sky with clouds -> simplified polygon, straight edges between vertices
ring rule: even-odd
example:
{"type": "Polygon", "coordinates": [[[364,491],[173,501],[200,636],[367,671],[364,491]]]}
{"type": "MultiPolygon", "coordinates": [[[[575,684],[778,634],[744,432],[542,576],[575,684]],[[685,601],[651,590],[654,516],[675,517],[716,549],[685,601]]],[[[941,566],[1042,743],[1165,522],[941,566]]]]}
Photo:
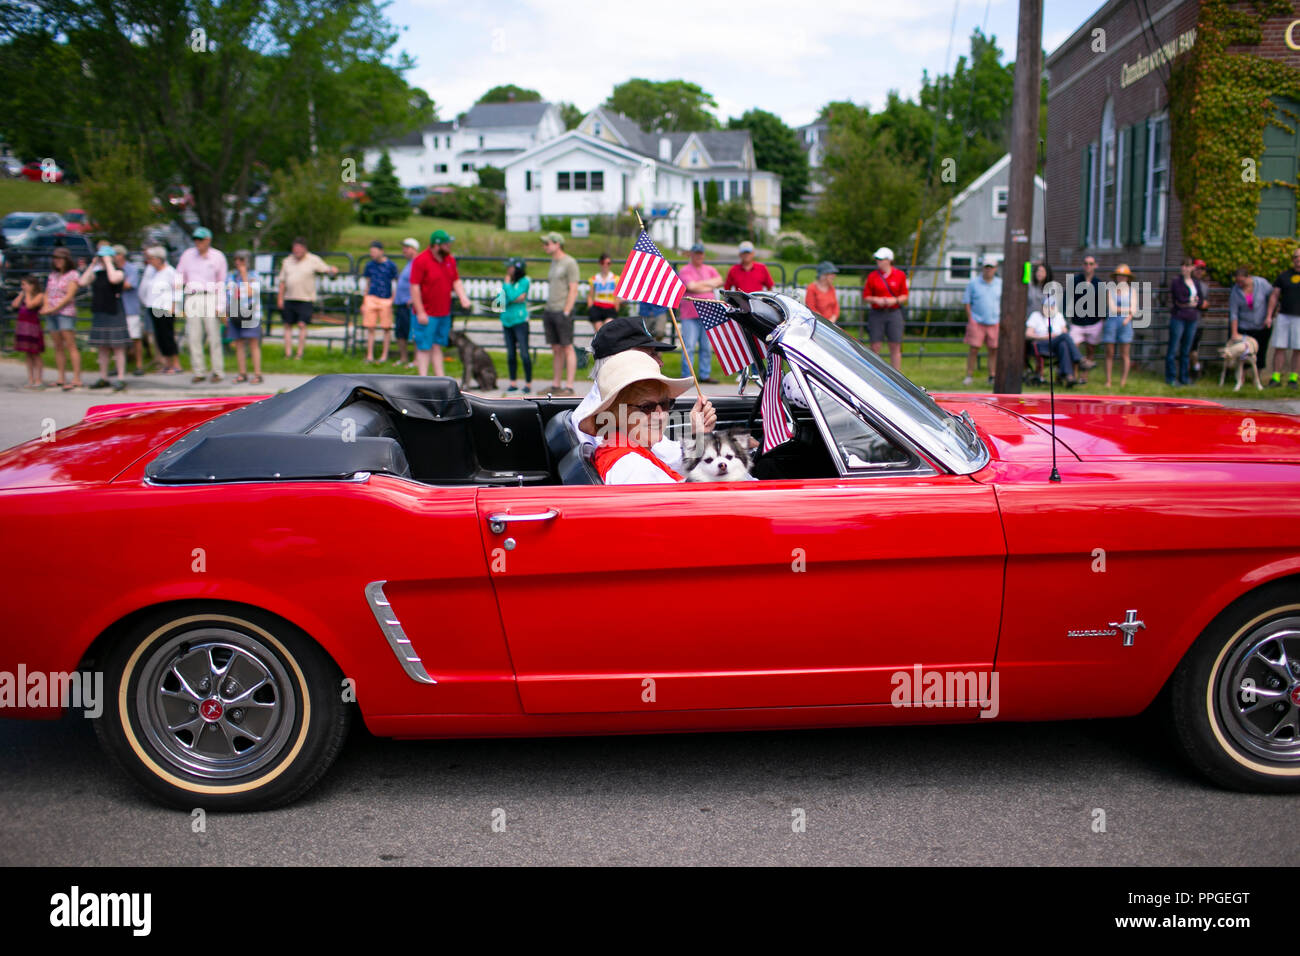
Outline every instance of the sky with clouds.
{"type": "MultiPolygon", "coordinates": [[[[604,100],[615,85],[631,77],[689,80],[713,94],[722,120],[758,105],[796,126],[811,121],[825,101],[850,99],[879,109],[891,89],[915,97],[925,68],[933,75],[950,71],[958,55],[967,52],[972,29],[986,26],[1010,59],[1014,57],[1018,0],[660,0],[617,4],[596,0],[393,0],[386,14],[403,31],[397,44],[418,62],[408,81],[430,93],[444,119],[466,110],[489,87],[509,83],[537,90],[548,100],[572,102],[585,112],[604,100]],[[956,25],[949,50],[955,7],[956,25]]],[[[1043,46],[1049,53],[1100,7],[1102,0],[1044,0],[1043,46]]]]}

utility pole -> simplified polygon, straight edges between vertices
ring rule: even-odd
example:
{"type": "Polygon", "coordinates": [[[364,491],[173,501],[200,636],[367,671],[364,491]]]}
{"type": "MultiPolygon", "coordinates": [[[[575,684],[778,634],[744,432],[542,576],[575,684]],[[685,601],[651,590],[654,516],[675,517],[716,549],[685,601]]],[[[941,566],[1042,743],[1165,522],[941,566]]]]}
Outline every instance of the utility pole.
{"type": "Polygon", "coordinates": [[[997,368],[995,372],[995,391],[1002,393],[1021,393],[1027,297],[1027,286],[1023,281],[1026,262],[1030,260],[1039,129],[1039,114],[1042,58],[1041,41],[1042,19],[1042,0],[1019,0],[1019,19],[1014,79],[1012,134],[1007,221],[1004,244],[1003,283],[997,368]]]}

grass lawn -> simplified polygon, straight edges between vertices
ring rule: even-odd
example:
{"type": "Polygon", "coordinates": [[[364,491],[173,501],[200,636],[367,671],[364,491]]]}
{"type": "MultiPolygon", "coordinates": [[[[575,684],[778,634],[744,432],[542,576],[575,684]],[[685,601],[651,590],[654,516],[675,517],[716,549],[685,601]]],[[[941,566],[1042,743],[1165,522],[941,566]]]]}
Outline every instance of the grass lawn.
{"type": "Polygon", "coordinates": [[[0,217],[16,211],[35,212],[61,212],[81,206],[78,195],[72,187],[57,184],[5,178],[0,180],[0,217]]]}
{"type": "MultiPolygon", "coordinates": [[[[1164,383],[1162,361],[1149,369],[1134,368],[1126,388],[1118,389],[1118,366],[1113,379],[1117,386],[1108,391],[1104,387],[1104,371],[1101,365],[1088,373],[1089,385],[1072,390],[1064,388],[1058,379],[1058,391],[1065,396],[1074,393],[1138,397],[1151,396],[1218,400],[1227,398],[1300,399],[1299,391],[1287,388],[1257,391],[1249,379],[1241,392],[1233,393],[1231,376],[1223,387],[1218,386],[1218,365],[1212,365],[1204,378],[1186,388],[1171,388],[1164,383]]],[[[278,325],[275,334],[263,340],[263,372],[311,375],[337,373],[374,374],[416,374],[412,371],[390,364],[382,367],[366,364],[363,351],[353,356],[344,355],[337,345],[331,350],[323,343],[308,343],[303,361],[285,360],[278,325]]],[[[924,358],[905,357],[902,370],[908,378],[932,392],[989,392],[986,363],[981,366],[971,386],[961,384],[965,373],[965,347],[960,342],[928,342],[924,358]]],[[[533,382],[544,387],[551,382],[552,356],[548,347],[538,347],[533,368],[533,382]]],[[[97,352],[87,349],[82,351],[83,376],[97,376],[97,352]]],[[[666,355],[665,374],[686,376],[689,372],[680,369],[680,352],[666,355]]],[[[501,388],[507,383],[506,360],[503,352],[492,351],[501,388]]],[[[447,353],[445,373],[458,378],[463,370],[454,352],[447,353]]],[[[226,374],[233,377],[236,369],[233,349],[227,349],[226,374]]],[[[585,390],[589,370],[578,369],[579,392],[585,390]]],[[[48,347],[43,357],[47,368],[55,368],[53,349],[48,347]]],[[[1025,385],[1024,393],[1046,393],[1048,387],[1025,385]]],[[[188,367],[188,350],[182,345],[182,363],[188,367]]],[[[735,379],[722,379],[715,361],[713,376],[729,383],[735,379]]],[[[908,344],[904,349],[915,352],[915,346],[908,344]]],[[[21,357],[16,353],[8,353],[10,357],[21,357]]],[[[398,354],[392,349],[390,359],[398,354]]]]}

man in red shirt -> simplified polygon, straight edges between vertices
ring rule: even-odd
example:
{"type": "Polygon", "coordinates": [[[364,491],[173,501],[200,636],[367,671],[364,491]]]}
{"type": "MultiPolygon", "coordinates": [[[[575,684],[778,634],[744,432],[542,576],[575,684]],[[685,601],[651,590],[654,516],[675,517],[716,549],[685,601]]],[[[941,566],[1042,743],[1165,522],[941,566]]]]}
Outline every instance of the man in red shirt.
{"type": "Polygon", "coordinates": [[[431,234],[429,247],[411,262],[411,339],[415,348],[418,375],[428,375],[431,352],[434,376],[445,375],[442,347],[448,345],[451,328],[451,293],[455,292],[462,307],[468,311],[471,306],[458,272],[456,261],[449,250],[454,238],[440,228],[431,234]]]}
{"type": "Polygon", "coordinates": [[[745,241],[739,245],[739,254],[740,262],[729,269],[724,287],[748,293],[774,289],[774,283],[768,270],[763,264],[755,261],[753,242],[745,241]]]}
{"type": "Polygon", "coordinates": [[[871,349],[879,354],[882,339],[889,341],[890,363],[895,369],[901,371],[901,347],[903,336],[903,318],[902,307],[906,305],[909,294],[906,274],[901,270],[893,268],[893,251],[887,247],[882,247],[875,252],[877,270],[868,274],[863,291],[863,301],[870,309],[868,316],[868,332],[871,349]]]}

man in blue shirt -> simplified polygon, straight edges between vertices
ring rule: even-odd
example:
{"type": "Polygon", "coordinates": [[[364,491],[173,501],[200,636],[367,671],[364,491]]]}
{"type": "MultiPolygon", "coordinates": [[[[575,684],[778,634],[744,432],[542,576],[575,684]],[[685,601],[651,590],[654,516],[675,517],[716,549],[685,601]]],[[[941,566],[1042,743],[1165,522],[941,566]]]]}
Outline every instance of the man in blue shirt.
{"type": "Polygon", "coordinates": [[[982,261],[981,276],[971,280],[966,289],[963,298],[968,321],[964,341],[970,348],[967,361],[967,369],[963,384],[972,384],[980,347],[985,345],[988,351],[989,385],[993,382],[996,365],[1002,286],[1002,279],[996,275],[998,264],[994,257],[986,254],[982,261]]]}
{"type": "Polygon", "coordinates": [[[408,341],[410,336],[411,300],[410,280],[413,260],[420,250],[419,241],[408,236],[402,243],[402,253],[405,261],[396,284],[394,299],[394,308],[395,324],[394,336],[398,344],[399,356],[393,362],[400,367],[414,368],[413,361],[408,362],[408,341]]]}
{"type": "Polygon", "coordinates": [[[382,364],[388,362],[388,354],[393,325],[394,286],[398,279],[397,266],[385,256],[382,242],[376,240],[371,243],[369,251],[370,258],[363,270],[364,296],[362,304],[362,324],[367,333],[367,364],[375,364],[373,352],[376,326],[384,331],[382,353],[378,361],[382,364]]]}

